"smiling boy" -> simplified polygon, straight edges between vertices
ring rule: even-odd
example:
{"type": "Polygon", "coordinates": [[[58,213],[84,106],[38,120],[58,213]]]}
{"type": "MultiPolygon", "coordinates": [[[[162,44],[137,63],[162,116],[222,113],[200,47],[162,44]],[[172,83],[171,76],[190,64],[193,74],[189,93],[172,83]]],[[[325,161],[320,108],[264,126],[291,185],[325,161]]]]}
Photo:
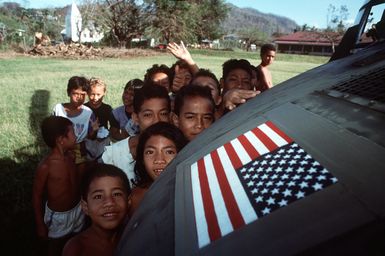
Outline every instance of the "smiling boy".
{"type": "Polygon", "coordinates": [[[127,215],[130,202],[130,189],[128,179],[124,172],[115,166],[104,164],[98,164],[87,174],[82,183],[82,196],[81,205],[84,212],[90,217],[92,224],[88,229],[74,237],[67,243],[63,251],[63,256],[70,255],[104,255],[112,255],[121,235],[127,215]]]}

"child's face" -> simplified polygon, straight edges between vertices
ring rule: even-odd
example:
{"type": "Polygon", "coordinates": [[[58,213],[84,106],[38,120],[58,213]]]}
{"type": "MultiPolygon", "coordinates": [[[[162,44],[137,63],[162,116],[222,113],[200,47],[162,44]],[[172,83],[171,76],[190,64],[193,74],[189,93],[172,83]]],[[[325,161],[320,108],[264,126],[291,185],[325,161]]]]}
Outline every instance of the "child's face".
{"type": "Polygon", "coordinates": [[[156,179],[171,161],[173,159],[174,159],[177,153],[177,149],[175,143],[167,138],[160,135],[155,135],[150,137],[145,144],[144,149],[143,157],[144,161],[144,165],[148,174],[152,180],[156,179]]]}
{"type": "Polygon", "coordinates": [[[156,84],[164,87],[169,91],[170,82],[169,78],[167,74],[162,72],[159,72],[152,75],[152,81],[156,84]]]}
{"type": "Polygon", "coordinates": [[[105,87],[101,86],[92,86],[88,92],[89,102],[91,106],[91,107],[96,108],[100,106],[102,104],[103,98],[105,94],[105,87]]]}
{"type": "Polygon", "coordinates": [[[192,78],[192,76],[189,70],[187,69],[182,68],[178,71],[183,74],[181,75],[184,77],[184,81],[183,85],[185,86],[189,84],[191,82],[192,78]]]}
{"type": "Polygon", "coordinates": [[[133,105],[134,94],[134,90],[132,89],[128,89],[124,90],[124,91],[122,95],[122,99],[123,103],[125,106],[129,106],[133,105]]]}
{"type": "Polygon", "coordinates": [[[174,122],[179,128],[188,140],[190,141],[192,140],[205,129],[209,127],[213,123],[214,119],[214,107],[211,102],[207,99],[202,97],[187,97],[184,102],[179,112],[179,117],[174,116],[174,122]]]}
{"type": "Polygon", "coordinates": [[[76,106],[80,106],[85,103],[84,102],[86,97],[86,91],[85,91],[80,88],[79,88],[71,91],[68,96],[70,97],[70,103],[71,103],[76,106]]]}
{"type": "Polygon", "coordinates": [[[195,78],[193,82],[194,85],[205,86],[209,87],[211,91],[211,94],[213,98],[216,105],[219,105],[221,101],[220,93],[219,92],[216,81],[213,78],[204,76],[200,76],[196,78],[195,78]]]}
{"type": "Polygon", "coordinates": [[[142,105],[139,113],[133,113],[132,116],[133,120],[139,125],[141,131],[145,130],[148,127],[158,122],[169,122],[170,120],[170,115],[168,107],[167,100],[162,98],[150,98],[152,99],[145,100],[142,105]]]}
{"type": "Polygon", "coordinates": [[[265,54],[261,55],[262,63],[265,66],[271,65],[273,62],[275,58],[275,53],[276,55],[275,51],[270,51],[272,50],[268,51],[265,54]]]}
{"type": "Polygon", "coordinates": [[[68,131],[66,135],[66,136],[61,137],[61,141],[58,143],[65,149],[73,149],[75,147],[76,143],[76,136],[74,132],[74,129],[72,125],[68,126],[68,131]]]}
{"type": "Polygon", "coordinates": [[[92,225],[104,230],[115,230],[121,225],[128,212],[128,196],[124,188],[123,183],[119,177],[103,176],[105,177],[97,177],[90,183],[86,200],[82,200],[82,205],[83,211],[92,219],[92,225]]]}
{"type": "Polygon", "coordinates": [[[252,89],[251,80],[250,74],[246,71],[242,69],[235,69],[231,71],[230,71],[224,81],[224,83],[223,87],[224,91],[228,91],[228,90],[236,88],[241,89],[250,90],[252,89]]]}

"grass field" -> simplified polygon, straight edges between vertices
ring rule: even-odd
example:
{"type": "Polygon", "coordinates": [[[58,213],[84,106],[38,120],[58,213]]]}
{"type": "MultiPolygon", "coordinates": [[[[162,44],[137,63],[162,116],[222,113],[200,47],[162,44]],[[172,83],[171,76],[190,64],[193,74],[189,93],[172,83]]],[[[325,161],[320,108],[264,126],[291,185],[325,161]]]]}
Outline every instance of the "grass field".
{"type": "MultiPolygon", "coordinates": [[[[0,121],[0,201],[1,205],[0,218],[0,240],[2,244],[2,251],[12,248],[12,255],[40,255],[35,250],[38,244],[34,234],[33,214],[31,203],[31,195],[33,175],[37,164],[47,149],[41,142],[39,134],[39,126],[42,119],[50,113],[54,104],[67,101],[66,86],[68,79],[75,75],[83,75],[87,77],[99,77],[107,83],[107,94],[104,101],[114,107],[120,106],[122,89],[127,81],[134,78],[143,78],[146,69],[154,63],[171,65],[176,59],[169,54],[160,53],[156,56],[125,59],[81,60],[74,60],[34,57],[5,57],[0,54],[0,121]]],[[[325,63],[329,59],[324,57],[289,55],[278,54],[276,61],[271,68],[275,85],[305,71],[325,63]]],[[[258,53],[238,52],[208,51],[192,51],[192,55],[199,66],[203,68],[210,68],[218,77],[221,77],[221,64],[229,58],[245,58],[255,65],[259,63],[258,53]]]]}

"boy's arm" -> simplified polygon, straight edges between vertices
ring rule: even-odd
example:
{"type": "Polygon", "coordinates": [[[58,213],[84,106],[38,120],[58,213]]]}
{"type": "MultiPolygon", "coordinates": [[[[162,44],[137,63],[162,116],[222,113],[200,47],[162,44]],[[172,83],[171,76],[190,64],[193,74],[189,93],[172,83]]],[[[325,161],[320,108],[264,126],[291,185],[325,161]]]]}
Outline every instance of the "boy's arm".
{"type": "Polygon", "coordinates": [[[120,129],[120,125],[118,121],[115,117],[113,113],[114,112],[111,112],[110,117],[110,137],[111,137],[115,140],[121,140],[126,138],[129,136],[128,132],[123,129],[120,129]]]}
{"type": "Polygon", "coordinates": [[[245,103],[248,99],[250,99],[254,97],[260,93],[260,91],[247,90],[235,88],[228,91],[223,95],[222,100],[222,101],[219,107],[218,111],[222,116],[227,110],[231,110],[236,109],[237,105],[245,103]]]}
{"type": "Polygon", "coordinates": [[[44,222],[43,201],[43,195],[46,184],[48,177],[48,166],[45,164],[40,164],[37,170],[34,181],[33,188],[33,195],[32,202],[34,210],[35,215],[36,229],[38,237],[43,238],[48,238],[48,229],[45,224],[44,222]]]}

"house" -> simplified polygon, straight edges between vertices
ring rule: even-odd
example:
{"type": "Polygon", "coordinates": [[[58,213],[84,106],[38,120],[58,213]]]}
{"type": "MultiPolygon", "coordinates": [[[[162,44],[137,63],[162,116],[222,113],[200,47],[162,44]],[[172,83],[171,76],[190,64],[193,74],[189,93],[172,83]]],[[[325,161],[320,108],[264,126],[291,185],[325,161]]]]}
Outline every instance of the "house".
{"type": "Polygon", "coordinates": [[[334,49],[340,42],[342,37],[338,33],[332,32],[305,31],[304,31],[299,31],[291,34],[282,36],[275,39],[274,42],[277,46],[278,52],[284,53],[307,54],[312,55],[316,55],[331,56],[334,51],[334,49]]]}
{"type": "Polygon", "coordinates": [[[65,41],[79,42],[79,35],[80,37],[80,42],[85,43],[99,42],[104,36],[102,32],[98,30],[93,21],[88,21],[86,26],[82,29],[82,19],[81,14],[78,8],[74,2],[67,8],[67,13],[65,19],[65,29],[61,33],[65,41]]]}

